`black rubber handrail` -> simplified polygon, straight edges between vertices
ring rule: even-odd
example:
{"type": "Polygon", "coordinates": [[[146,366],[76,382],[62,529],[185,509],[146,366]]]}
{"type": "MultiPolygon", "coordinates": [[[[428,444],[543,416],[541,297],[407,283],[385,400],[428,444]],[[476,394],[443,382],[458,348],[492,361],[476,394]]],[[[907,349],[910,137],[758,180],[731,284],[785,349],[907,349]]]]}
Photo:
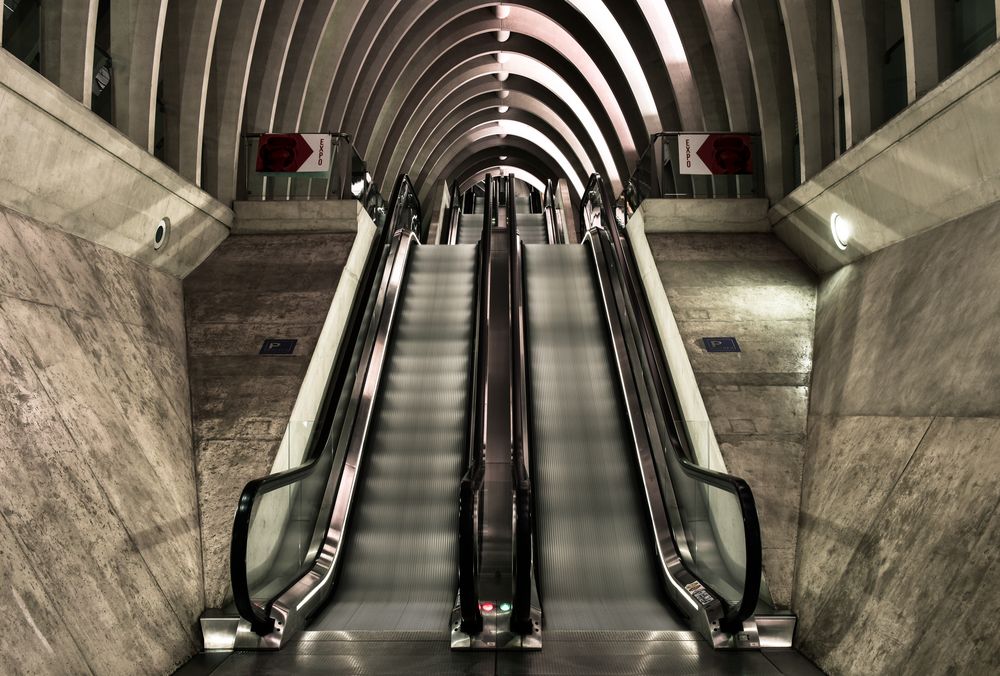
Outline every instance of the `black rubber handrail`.
{"type": "Polygon", "coordinates": [[[449,212],[445,221],[445,226],[446,230],[441,238],[441,243],[451,245],[457,243],[458,231],[463,208],[462,201],[463,198],[460,192],[458,182],[453,182],[451,191],[449,212]]]}
{"type": "MultiPolygon", "coordinates": [[[[322,399],[316,422],[308,439],[303,464],[285,471],[252,480],[246,484],[239,499],[234,520],[230,552],[230,572],[234,603],[240,615],[249,622],[253,631],[262,636],[274,631],[274,620],[269,617],[268,610],[274,599],[286,590],[287,586],[269,600],[261,615],[252,599],[247,573],[246,560],[254,506],[263,495],[301,481],[312,475],[316,469],[332,429],[340,394],[349,375],[352,352],[364,323],[367,300],[382,268],[380,252],[388,242],[394,231],[405,228],[399,221],[401,207],[417,205],[416,194],[408,177],[402,175],[397,179],[388,211],[390,218],[388,225],[381,230],[370,248],[362,277],[354,298],[346,327],[322,399]]],[[[412,229],[412,222],[404,226],[412,229]]]]}
{"type": "Polygon", "coordinates": [[[514,573],[514,589],[511,618],[511,631],[523,635],[532,633],[531,602],[531,576],[533,564],[532,490],[528,468],[528,444],[524,416],[525,411],[524,344],[522,328],[523,286],[521,251],[517,229],[515,201],[513,197],[513,175],[508,210],[510,314],[511,374],[512,467],[515,496],[514,573]]]}
{"type": "Polygon", "coordinates": [[[478,320],[471,381],[475,384],[475,391],[469,402],[469,450],[466,472],[460,484],[459,537],[459,599],[463,632],[472,635],[483,631],[483,620],[479,600],[479,541],[477,523],[478,499],[485,474],[486,429],[486,410],[489,355],[488,350],[492,220],[491,207],[491,176],[486,176],[486,205],[479,247],[478,320]]]}
{"type": "MultiPolygon", "coordinates": [[[[600,213],[604,227],[609,234],[630,303],[637,319],[646,361],[653,366],[652,379],[658,404],[663,412],[668,431],[669,442],[667,451],[673,453],[678,464],[689,478],[728,492],[736,497],[740,507],[743,524],[746,559],[746,572],[740,604],[725,604],[725,614],[719,623],[725,630],[738,630],[744,620],[753,615],[759,598],[762,569],[762,546],[759,521],[752,490],[745,480],[729,474],[707,469],[695,463],[689,451],[686,429],[678,429],[677,422],[680,411],[660,340],[651,316],[649,302],[629,248],[628,255],[614,215],[607,187],[600,175],[593,174],[584,193],[584,203],[581,207],[580,228],[584,233],[590,225],[586,223],[586,203],[600,200],[600,213]]],[[[713,592],[722,601],[722,596],[713,592]]]]}

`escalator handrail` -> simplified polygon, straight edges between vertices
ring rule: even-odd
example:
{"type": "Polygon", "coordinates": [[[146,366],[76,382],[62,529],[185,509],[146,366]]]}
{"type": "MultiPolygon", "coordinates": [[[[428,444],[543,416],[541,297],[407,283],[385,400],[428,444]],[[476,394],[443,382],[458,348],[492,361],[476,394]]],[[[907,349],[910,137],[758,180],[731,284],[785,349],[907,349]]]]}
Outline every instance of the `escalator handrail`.
{"type": "Polygon", "coordinates": [[[525,425],[525,369],[524,336],[522,329],[523,285],[521,252],[516,219],[516,204],[513,195],[513,175],[510,179],[508,214],[509,260],[511,371],[511,393],[512,467],[515,497],[514,572],[514,589],[511,616],[511,628],[515,633],[526,634],[532,631],[531,608],[531,575],[533,562],[532,494],[527,455],[528,443],[525,425]]]}
{"type": "MultiPolygon", "coordinates": [[[[249,622],[253,631],[262,636],[274,630],[274,620],[266,614],[258,614],[250,592],[246,560],[254,508],[261,496],[306,479],[316,470],[335,418],[337,401],[349,375],[351,356],[365,318],[366,302],[381,271],[379,251],[383,250],[395,231],[412,229],[413,224],[399,224],[402,205],[414,206],[419,213],[419,203],[409,178],[401,174],[394,188],[389,210],[390,220],[375,238],[369,251],[360,283],[356,291],[348,319],[322,399],[316,422],[307,441],[303,465],[248,481],[241,493],[234,518],[230,550],[230,574],[234,604],[241,617],[249,622]]],[[[268,602],[268,606],[286,589],[283,589],[268,602]]]]}
{"type": "Polygon", "coordinates": [[[746,558],[746,571],[741,602],[736,605],[727,604],[722,624],[727,627],[734,627],[754,614],[759,597],[762,568],[760,525],[752,490],[745,480],[730,474],[704,468],[697,464],[687,450],[686,430],[677,429],[676,415],[679,411],[658,333],[652,320],[648,299],[638,276],[634,259],[627,255],[614,215],[607,186],[599,174],[593,174],[584,193],[584,203],[581,207],[581,231],[585,232],[591,224],[586,223],[586,203],[600,197],[601,225],[609,234],[629,298],[629,303],[638,321],[646,359],[654,368],[652,375],[658,401],[668,426],[674,428],[670,436],[669,452],[674,454],[679,465],[688,477],[732,494],[737,498],[743,522],[746,558]]]}
{"type": "Polygon", "coordinates": [[[551,179],[547,179],[546,188],[542,205],[548,240],[548,244],[560,244],[564,243],[559,233],[556,220],[554,194],[554,187],[551,179]]]}
{"type": "Polygon", "coordinates": [[[462,198],[459,185],[456,180],[452,186],[450,202],[450,214],[448,220],[448,229],[443,242],[445,244],[452,245],[457,243],[458,230],[463,209],[462,198]]]}
{"type": "MultiPolygon", "coordinates": [[[[478,571],[478,546],[476,513],[477,500],[485,475],[486,425],[486,412],[489,355],[488,350],[491,252],[492,208],[484,208],[483,223],[479,246],[477,315],[478,319],[471,378],[476,391],[469,401],[469,416],[470,424],[467,468],[460,485],[459,534],[459,598],[463,632],[470,634],[478,633],[482,630],[483,620],[479,602],[478,571]]],[[[491,175],[486,176],[486,205],[491,203],[491,175]]]]}

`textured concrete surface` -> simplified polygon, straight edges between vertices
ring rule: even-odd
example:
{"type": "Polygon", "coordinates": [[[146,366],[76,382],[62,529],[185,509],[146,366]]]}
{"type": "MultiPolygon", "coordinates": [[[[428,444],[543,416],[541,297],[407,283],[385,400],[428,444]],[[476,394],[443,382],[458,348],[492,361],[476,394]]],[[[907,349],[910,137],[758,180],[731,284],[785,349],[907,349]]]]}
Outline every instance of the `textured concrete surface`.
{"type": "Polygon", "coordinates": [[[996,132],[996,110],[1000,109],[1000,44],[993,44],[958,71],[776,204],[771,210],[770,219],[778,235],[818,272],[829,272],[880,249],[982,209],[1000,199],[1000,136],[996,132]],[[846,251],[840,251],[831,239],[829,218],[836,211],[853,225],[854,234],[846,251]]]}
{"type": "Polygon", "coordinates": [[[179,277],[185,276],[226,237],[233,216],[232,211],[184,179],[91,112],[87,108],[8,53],[0,49],[0,157],[0,204],[179,277]],[[169,240],[158,252],[152,248],[152,237],[158,221],[165,216],[173,223],[169,240]]]}
{"type": "Polygon", "coordinates": [[[773,235],[764,234],[648,234],[648,241],[728,471],[746,479],[755,493],[762,529],[765,571],[774,602],[787,608],[791,600],[803,445],[805,440],[816,292],[816,281],[810,271],[773,235]],[[706,353],[700,339],[710,336],[735,336],[743,351],[737,354],[706,353]]]}
{"type": "Polygon", "coordinates": [[[814,375],[802,493],[794,606],[800,618],[799,648],[831,674],[978,674],[1000,672],[1000,645],[992,619],[999,609],[997,539],[1000,532],[1000,422],[997,387],[1000,294],[996,260],[1000,252],[1000,208],[993,207],[875,253],[824,278],[818,300],[814,375]]]}
{"type": "Polygon", "coordinates": [[[771,227],[768,218],[768,199],[727,199],[645,199],[639,209],[644,213],[647,233],[664,232],[701,232],[705,233],[724,232],[742,233],[755,232],[769,232],[771,227]]]}
{"type": "Polygon", "coordinates": [[[333,232],[352,233],[357,231],[358,219],[363,210],[361,203],[354,200],[291,200],[289,201],[238,201],[234,203],[235,219],[233,223],[233,234],[277,234],[323,232],[333,232]]]}
{"type": "Polygon", "coordinates": [[[0,551],[4,560],[0,604],[9,626],[0,640],[0,673],[168,673],[197,648],[196,622],[203,606],[202,579],[180,282],[117,253],[7,211],[0,211],[0,472],[0,551]]]}
{"type": "Polygon", "coordinates": [[[280,444],[355,237],[351,234],[236,235],[228,239],[184,284],[194,434],[204,552],[207,607],[220,607],[229,593],[229,551],[232,519],[240,492],[248,480],[270,473],[280,444]],[[260,347],[266,338],[295,338],[299,341],[292,356],[259,356],[260,347]]]}

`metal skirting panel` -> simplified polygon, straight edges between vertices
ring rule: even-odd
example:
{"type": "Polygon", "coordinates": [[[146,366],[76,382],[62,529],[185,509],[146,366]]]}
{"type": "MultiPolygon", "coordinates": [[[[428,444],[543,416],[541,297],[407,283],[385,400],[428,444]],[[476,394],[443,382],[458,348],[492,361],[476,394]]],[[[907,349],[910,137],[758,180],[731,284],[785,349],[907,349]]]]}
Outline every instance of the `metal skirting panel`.
{"type": "Polygon", "coordinates": [[[457,586],[457,515],[459,486],[466,449],[469,377],[476,291],[476,248],[471,246],[418,247],[413,254],[394,332],[391,339],[379,399],[374,414],[371,435],[365,449],[359,487],[347,531],[345,555],[334,597],[309,626],[309,630],[436,630],[446,637],[457,586]]]}
{"type": "Polygon", "coordinates": [[[523,675],[553,676],[616,675],[638,676],[657,675],[780,676],[781,672],[761,653],[716,651],[703,639],[675,640],[625,640],[609,632],[604,640],[574,640],[566,636],[561,640],[552,637],[559,632],[546,632],[544,648],[536,653],[503,653],[498,656],[497,674],[506,676],[523,675]]]}
{"type": "Polygon", "coordinates": [[[540,590],[545,629],[684,630],[688,628],[666,600],[662,580],[654,566],[654,554],[635,457],[607,333],[589,247],[577,245],[529,245],[525,247],[526,292],[530,398],[532,413],[531,453],[533,458],[540,590]]]}

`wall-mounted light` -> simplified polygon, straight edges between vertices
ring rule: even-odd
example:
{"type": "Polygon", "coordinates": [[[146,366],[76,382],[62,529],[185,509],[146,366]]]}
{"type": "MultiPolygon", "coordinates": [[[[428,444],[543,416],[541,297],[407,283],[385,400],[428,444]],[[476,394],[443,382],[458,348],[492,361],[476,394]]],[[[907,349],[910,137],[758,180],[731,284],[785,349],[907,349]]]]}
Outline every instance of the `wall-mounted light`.
{"type": "Polygon", "coordinates": [[[500,155],[499,157],[500,161],[506,161],[508,158],[508,156],[506,155],[500,155]]]}
{"type": "Polygon", "coordinates": [[[498,3],[495,9],[495,13],[498,19],[502,20],[508,18],[512,9],[502,3],[498,3]]]}
{"type": "Polygon", "coordinates": [[[503,43],[510,39],[511,31],[506,29],[500,28],[496,34],[498,42],[503,43]]]}
{"type": "Polygon", "coordinates": [[[498,93],[500,99],[505,99],[509,97],[510,93],[510,91],[506,89],[500,89],[498,93]]]}
{"type": "Polygon", "coordinates": [[[509,60],[509,54],[502,51],[498,51],[496,55],[496,59],[498,63],[502,64],[506,64],[509,60]]]}
{"type": "Polygon", "coordinates": [[[162,217],[154,228],[153,237],[153,246],[154,250],[159,250],[166,244],[169,237],[171,224],[169,217],[162,217]]]}
{"type": "Polygon", "coordinates": [[[500,82],[504,82],[508,79],[509,75],[509,73],[505,71],[502,70],[496,73],[497,78],[500,82]]]}
{"type": "Polygon", "coordinates": [[[500,104],[498,108],[499,113],[503,114],[509,111],[509,106],[504,104],[500,104]]]}
{"type": "Polygon", "coordinates": [[[830,219],[831,234],[835,243],[840,250],[846,250],[850,239],[853,233],[853,229],[849,221],[836,212],[832,212],[830,219]]]}

